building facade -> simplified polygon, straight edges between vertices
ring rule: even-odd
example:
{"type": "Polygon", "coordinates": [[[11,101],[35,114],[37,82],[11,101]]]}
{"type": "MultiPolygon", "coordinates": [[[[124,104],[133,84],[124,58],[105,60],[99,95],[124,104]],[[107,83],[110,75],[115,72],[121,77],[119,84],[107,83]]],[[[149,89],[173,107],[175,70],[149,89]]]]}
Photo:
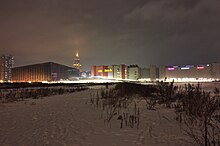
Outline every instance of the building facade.
{"type": "Polygon", "coordinates": [[[12,79],[12,70],[14,63],[14,56],[10,55],[2,55],[0,59],[0,80],[3,82],[10,82],[12,79]]]}
{"type": "Polygon", "coordinates": [[[119,65],[115,65],[109,66],[102,65],[104,66],[92,66],[91,71],[91,76],[94,77],[102,77],[112,79],[127,79],[127,66],[123,64],[119,65]]]}
{"type": "Polygon", "coordinates": [[[120,64],[122,65],[112,65],[112,77],[115,79],[127,79],[127,73],[128,67],[124,64],[120,64]]]}
{"type": "Polygon", "coordinates": [[[141,68],[140,70],[141,74],[140,72],[140,78],[144,80],[153,81],[157,80],[159,77],[159,68],[157,66],[153,65],[150,66],[145,68],[141,68]]]}
{"type": "Polygon", "coordinates": [[[220,64],[218,63],[209,63],[211,64],[197,65],[183,65],[165,66],[160,66],[158,67],[159,73],[159,80],[166,80],[170,81],[173,80],[178,82],[191,81],[206,81],[219,80],[220,78],[220,64]]]}
{"type": "Polygon", "coordinates": [[[109,74],[109,72],[112,72],[112,68],[111,70],[108,66],[92,66],[91,72],[91,76],[96,77],[107,77],[105,78],[110,77],[109,74]]]}
{"type": "Polygon", "coordinates": [[[47,62],[47,63],[36,64],[25,66],[17,67],[12,69],[12,81],[15,82],[34,82],[51,81],[70,80],[74,78],[79,76],[79,70],[74,68],[59,64],[51,62],[47,62]]]}
{"type": "Polygon", "coordinates": [[[139,66],[137,65],[130,65],[129,67],[128,65],[127,74],[127,79],[132,80],[136,80],[140,79],[141,75],[140,77],[141,73],[141,70],[139,66]]]}
{"type": "Polygon", "coordinates": [[[92,78],[93,77],[102,77],[112,79],[116,79],[123,80],[127,79],[132,80],[138,80],[140,77],[141,72],[140,68],[136,65],[134,65],[126,66],[125,64],[121,64],[121,65],[102,66],[92,66],[91,71],[92,78]]]}
{"type": "Polygon", "coordinates": [[[177,81],[198,80],[215,80],[220,78],[219,71],[220,73],[220,64],[218,63],[210,63],[212,64],[198,65],[189,65],[171,66],[167,66],[163,69],[165,69],[164,74],[163,76],[167,79],[174,79],[172,80],[177,81]]]}
{"type": "Polygon", "coordinates": [[[91,72],[92,76],[97,76],[116,79],[141,80],[139,81],[156,81],[161,80],[166,81],[185,82],[195,81],[193,82],[202,81],[207,81],[220,80],[220,63],[209,63],[211,64],[199,65],[186,65],[164,66],[158,66],[152,65],[148,67],[144,68],[141,68],[136,65],[133,65],[127,66],[123,64],[122,65],[102,66],[93,66],[91,72]]]}

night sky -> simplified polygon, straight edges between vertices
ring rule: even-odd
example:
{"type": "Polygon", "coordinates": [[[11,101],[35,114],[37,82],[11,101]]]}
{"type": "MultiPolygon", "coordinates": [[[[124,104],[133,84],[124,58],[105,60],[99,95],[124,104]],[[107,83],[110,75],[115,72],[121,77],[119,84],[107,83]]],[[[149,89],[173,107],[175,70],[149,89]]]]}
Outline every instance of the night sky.
{"type": "Polygon", "coordinates": [[[0,0],[0,54],[11,54],[15,56],[15,66],[27,65],[28,64],[52,61],[71,66],[74,58],[74,54],[78,49],[83,69],[89,69],[91,65],[116,64],[137,64],[142,67],[150,65],[200,64],[214,62],[220,62],[220,0],[0,0]]]}

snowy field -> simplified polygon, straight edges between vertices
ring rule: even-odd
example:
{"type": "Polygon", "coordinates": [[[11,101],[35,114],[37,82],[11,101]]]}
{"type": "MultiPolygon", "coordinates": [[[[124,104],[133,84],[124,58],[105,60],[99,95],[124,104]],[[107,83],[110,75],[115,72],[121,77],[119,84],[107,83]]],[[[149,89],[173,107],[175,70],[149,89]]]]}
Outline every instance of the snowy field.
{"type": "MultiPolygon", "coordinates": [[[[220,89],[220,82],[215,82],[217,83],[213,82],[205,82],[203,83],[199,83],[200,86],[205,90],[207,90],[212,91],[215,87],[219,89],[220,89]]],[[[187,86],[188,83],[174,83],[174,85],[180,86],[184,86],[186,84],[187,86]]],[[[191,84],[196,86],[199,84],[197,83],[189,83],[191,84]]]]}
{"type": "Polygon", "coordinates": [[[193,145],[190,138],[186,135],[184,133],[178,122],[174,120],[175,114],[172,109],[166,109],[161,107],[157,107],[156,110],[147,110],[145,106],[143,105],[140,110],[141,116],[139,129],[128,127],[120,128],[120,120],[114,119],[109,123],[105,123],[99,111],[94,106],[90,104],[89,99],[91,94],[96,93],[99,89],[97,85],[95,88],[69,94],[52,96],[41,99],[27,99],[26,101],[4,104],[0,104],[0,140],[1,146],[41,146],[45,145],[56,146],[175,146],[177,145],[182,146],[193,145]]]}

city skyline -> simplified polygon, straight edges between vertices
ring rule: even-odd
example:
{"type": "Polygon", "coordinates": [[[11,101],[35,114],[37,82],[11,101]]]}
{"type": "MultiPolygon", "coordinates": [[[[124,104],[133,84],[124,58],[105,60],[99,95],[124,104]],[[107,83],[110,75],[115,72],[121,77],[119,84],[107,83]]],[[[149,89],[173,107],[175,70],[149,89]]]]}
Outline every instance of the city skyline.
{"type": "Polygon", "coordinates": [[[218,39],[220,36],[220,31],[218,28],[220,24],[220,2],[216,0],[204,1],[206,0],[187,0],[183,1],[171,0],[165,1],[159,0],[155,1],[149,0],[139,0],[135,1],[129,0],[116,0],[108,1],[94,0],[93,2],[85,1],[69,0],[61,1],[57,0],[49,1],[42,0],[36,1],[27,1],[23,0],[19,1],[11,0],[13,1],[0,1],[0,49],[1,54],[11,54],[15,56],[15,66],[20,66],[37,63],[51,61],[72,66],[76,50],[80,55],[80,59],[83,70],[88,70],[92,65],[119,64],[137,64],[144,68],[147,65],[163,65],[186,64],[201,64],[213,62],[220,62],[219,52],[220,46],[218,39]]]}

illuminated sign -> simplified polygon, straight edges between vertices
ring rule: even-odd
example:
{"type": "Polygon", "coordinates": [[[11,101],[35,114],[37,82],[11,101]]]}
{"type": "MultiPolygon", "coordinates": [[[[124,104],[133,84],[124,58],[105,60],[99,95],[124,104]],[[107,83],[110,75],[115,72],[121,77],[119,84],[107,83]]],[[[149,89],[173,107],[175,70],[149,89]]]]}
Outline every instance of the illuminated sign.
{"type": "Polygon", "coordinates": [[[198,66],[197,69],[200,70],[205,68],[202,66],[198,66]]]}
{"type": "Polygon", "coordinates": [[[170,68],[167,68],[167,70],[172,71],[176,69],[172,67],[168,67],[170,68]]]}
{"type": "Polygon", "coordinates": [[[98,73],[102,73],[102,70],[98,70],[98,73]]]}
{"type": "Polygon", "coordinates": [[[112,69],[105,69],[104,72],[112,72],[112,69]]]}
{"type": "Polygon", "coordinates": [[[181,67],[181,70],[186,70],[190,69],[190,67],[181,67]]]}

